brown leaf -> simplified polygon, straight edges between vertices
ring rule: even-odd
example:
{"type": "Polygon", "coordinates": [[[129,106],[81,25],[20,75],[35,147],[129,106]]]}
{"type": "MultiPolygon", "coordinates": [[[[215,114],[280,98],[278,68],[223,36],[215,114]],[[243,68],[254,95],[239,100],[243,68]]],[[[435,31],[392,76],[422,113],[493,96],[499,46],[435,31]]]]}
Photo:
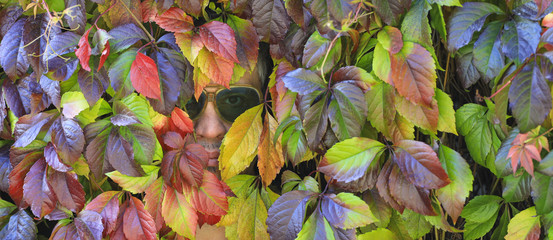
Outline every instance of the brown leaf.
{"type": "Polygon", "coordinates": [[[121,196],[121,192],[115,191],[107,191],[99,195],[91,201],[86,205],[85,210],[95,211],[101,215],[102,219],[102,223],[104,227],[103,236],[109,235],[116,230],[118,218],[118,215],[120,211],[120,206],[119,197],[121,196]]]}
{"type": "Polygon", "coordinates": [[[400,171],[399,167],[393,163],[389,178],[389,190],[392,197],[400,204],[418,213],[425,215],[430,215],[434,216],[437,215],[432,206],[429,196],[429,190],[417,187],[408,181],[400,171]]]}
{"type": "Polygon", "coordinates": [[[142,201],[132,196],[128,201],[129,205],[124,214],[123,219],[123,231],[128,240],[157,240],[155,223],[152,217],[144,208],[142,201]]]}
{"type": "Polygon", "coordinates": [[[25,178],[23,186],[23,198],[31,207],[33,214],[39,218],[41,218],[53,211],[56,206],[57,199],[55,195],[50,188],[47,183],[46,173],[46,169],[47,165],[44,158],[40,158],[40,159],[36,161],[30,169],[25,178]]]}
{"type": "Polygon", "coordinates": [[[51,190],[55,193],[56,197],[61,205],[74,212],[78,212],[84,207],[85,201],[85,193],[81,184],[78,180],[76,173],[63,172],[59,172],[55,170],[47,175],[47,183],[51,190]]]}

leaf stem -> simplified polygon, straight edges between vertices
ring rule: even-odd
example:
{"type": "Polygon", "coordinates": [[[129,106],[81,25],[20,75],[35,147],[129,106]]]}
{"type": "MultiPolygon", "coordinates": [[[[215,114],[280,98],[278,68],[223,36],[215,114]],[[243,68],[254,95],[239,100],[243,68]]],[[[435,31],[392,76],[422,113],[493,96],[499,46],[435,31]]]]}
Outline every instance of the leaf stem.
{"type": "Polygon", "coordinates": [[[98,20],[105,14],[108,12],[117,4],[118,0],[115,0],[113,4],[105,11],[100,14],[96,19],[93,25],[94,26],[98,29],[97,24],[98,20]]]}
{"type": "Polygon", "coordinates": [[[139,21],[136,17],[128,7],[122,0],[121,3],[125,8],[126,10],[130,15],[138,24],[138,25],[147,35],[152,42],[155,42],[155,39],[148,31],[143,25],[140,20],[139,21]]]}
{"type": "Polygon", "coordinates": [[[484,99],[489,100],[496,96],[498,94],[508,86],[520,72],[528,62],[529,61],[525,61],[516,71],[512,76],[503,86],[490,96],[488,97],[484,97],[484,99]]]}

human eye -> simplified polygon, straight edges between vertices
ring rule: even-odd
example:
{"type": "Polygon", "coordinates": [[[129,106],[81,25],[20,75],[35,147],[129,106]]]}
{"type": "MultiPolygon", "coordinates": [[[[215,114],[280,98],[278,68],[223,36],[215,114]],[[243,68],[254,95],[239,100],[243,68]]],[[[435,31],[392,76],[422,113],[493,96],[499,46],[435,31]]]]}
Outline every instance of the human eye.
{"type": "Polygon", "coordinates": [[[224,104],[228,105],[235,106],[242,104],[244,99],[242,98],[244,97],[238,94],[231,94],[222,99],[224,104]]]}

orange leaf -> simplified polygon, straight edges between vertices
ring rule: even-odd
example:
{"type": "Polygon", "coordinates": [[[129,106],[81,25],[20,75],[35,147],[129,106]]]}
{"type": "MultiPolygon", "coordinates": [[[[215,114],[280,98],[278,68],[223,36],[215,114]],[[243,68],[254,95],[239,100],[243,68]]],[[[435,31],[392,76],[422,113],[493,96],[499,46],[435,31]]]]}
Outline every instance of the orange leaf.
{"type": "Polygon", "coordinates": [[[171,115],[169,123],[171,131],[177,132],[178,133],[183,137],[187,136],[185,135],[194,131],[194,127],[193,122],[189,117],[189,115],[181,109],[176,107],[175,107],[171,115]]]}
{"type": "Polygon", "coordinates": [[[160,81],[156,64],[153,59],[139,52],[138,51],[136,58],[133,62],[131,66],[130,76],[133,87],[140,93],[147,97],[159,100],[161,100],[160,81]]]}
{"type": "Polygon", "coordinates": [[[198,55],[196,64],[199,68],[203,74],[214,82],[224,86],[228,88],[231,79],[233,74],[234,63],[233,62],[214,53],[209,51],[205,48],[200,50],[198,55]]]}
{"type": "Polygon", "coordinates": [[[511,163],[513,171],[513,174],[515,174],[518,167],[518,163],[520,162],[521,166],[529,173],[533,176],[534,170],[533,160],[541,161],[540,151],[539,151],[537,145],[541,144],[539,142],[535,141],[528,143],[525,142],[529,134],[525,133],[523,134],[518,134],[513,141],[512,146],[509,150],[507,157],[511,159],[511,163]]]}
{"type": "Polygon", "coordinates": [[[161,15],[155,16],[155,21],[159,26],[167,31],[174,32],[187,32],[193,29],[194,27],[193,19],[189,16],[180,8],[172,7],[166,11],[161,15]]]}
{"type": "Polygon", "coordinates": [[[167,187],[163,200],[162,205],[162,215],[167,225],[174,231],[180,235],[189,238],[194,238],[196,232],[198,217],[195,210],[193,208],[188,202],[184,196],[171,187],[167,187]]]}
{"type": "Polygon", "coordinates": [[[284,164],[284,160],[281,143],[279,138],[276,144],[273,144],[273,138],[278,124],[274,118],[268,114],[266,114],[265,121],[263,125],[263,129],[261,134],[260,141],[258,148],[258,168],[264,185],[266,186],[270,185],[284,164]]]}

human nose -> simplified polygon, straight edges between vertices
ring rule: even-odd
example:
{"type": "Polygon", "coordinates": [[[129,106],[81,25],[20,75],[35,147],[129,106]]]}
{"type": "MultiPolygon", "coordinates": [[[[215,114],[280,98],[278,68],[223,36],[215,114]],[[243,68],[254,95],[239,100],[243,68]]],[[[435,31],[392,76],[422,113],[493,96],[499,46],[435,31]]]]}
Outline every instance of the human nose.
{"type": "Polygon", "coordinates": [[[204,110],[200,117],[196,121],[196,133],[198,137],[208,139],[217,139],[222,140],[227,130],[222,119],[218,115],[216,111],[215,106],[212,101],[207,102],[204,110]]]}

